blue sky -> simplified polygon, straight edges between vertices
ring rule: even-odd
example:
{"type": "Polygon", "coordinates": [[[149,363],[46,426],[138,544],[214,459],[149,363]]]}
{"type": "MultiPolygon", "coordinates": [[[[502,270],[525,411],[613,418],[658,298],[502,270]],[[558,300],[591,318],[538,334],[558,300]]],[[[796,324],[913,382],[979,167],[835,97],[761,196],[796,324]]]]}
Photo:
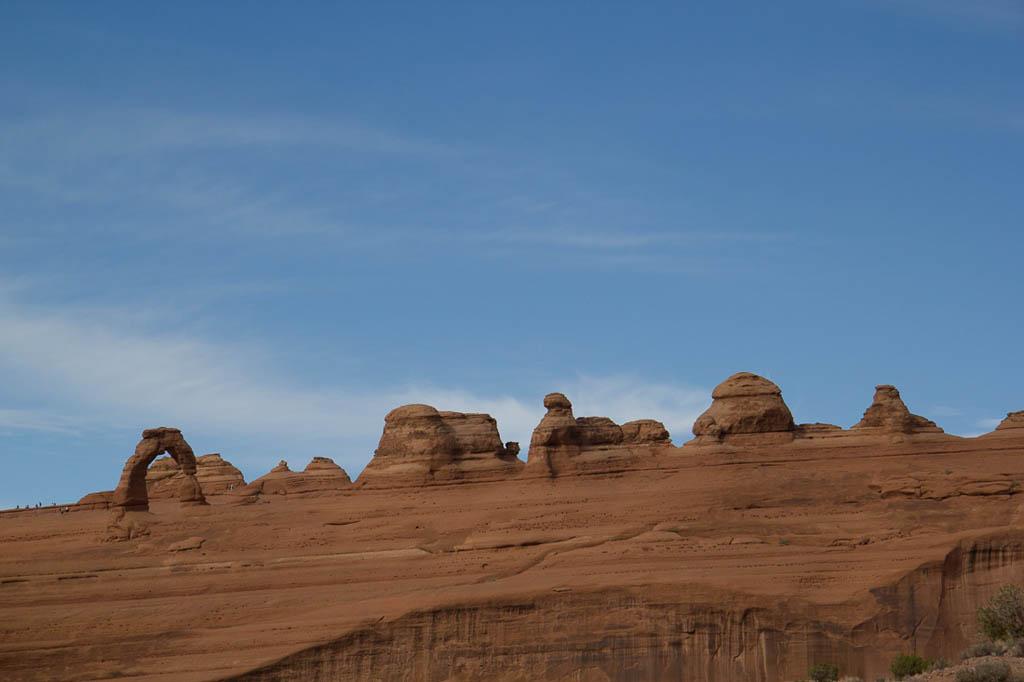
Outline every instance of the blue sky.
{"type": "Polygon", "coordinates": [[[819,0],[772,3],[212,3],[2,3],[0,16],[0,507],[76,499],[89,491],[112,488],[143,427],[180,427],[198,453],[220,452],[253,479],[284,458],[300,469],[315,455],[332,457],[355,476],[371,457],[387,410],[409,401],[495,415],[504,438],[527,443],[547,391],[568,393],[580,415],[661,419],[681,444],[719,381],[739,370],[758,372],[778,383],[797,420],[853,425],[868,406],[876,383],[896,383],[912,410],[963,436],[988,431],[1008,410],[1023,409],[1020,311],[1024,154],[1024,3],[1010,0],[819,0]]]}

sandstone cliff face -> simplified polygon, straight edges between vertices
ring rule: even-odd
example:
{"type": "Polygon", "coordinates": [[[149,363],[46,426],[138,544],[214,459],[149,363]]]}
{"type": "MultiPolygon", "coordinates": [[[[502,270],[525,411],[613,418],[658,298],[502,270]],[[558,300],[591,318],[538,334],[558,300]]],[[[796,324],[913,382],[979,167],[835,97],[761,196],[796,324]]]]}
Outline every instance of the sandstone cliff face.
{"type": "Polygon", "coordinates": [[[488,414],[467,414],[448,411],[440,412],[428,405],[414,404],[397,408],[386,415],[384,430],[373,458],[358,478],[358,485],[374,487],[413,486],[472,480],[498,480],[518,474],[524,464],[515,457],[519,444],[502,445],[495,420],[488,414]]]}
{"type": "Polygon", "coordinates": [[[861,421],[850,429],[865,432],[872,432],[896,434],[935,433],[942,433],[942,429],[933,422],[925,418],[911,413],[902,400],[897,389],[890,385],[878,385],[872,404],[867,408],[861,421]]]}
{"type": "Polygon", "coordinates": [[[752,435],[774,434],[783,441],[791,438],[796,428],[791,412],[783,400],[778,386],[763,377],[747,372],[742,372],[733,375],[717,386],[712,392],[713,404],[696,420],[693,429],[697,444],[712,444],[717,442],[750,440],[741,437],[752,435]]]}
{"type": "Polygon", "coordinates": [[[553,477],[584,473],[608,473],[629,468],[657,467],[657,457],[672,448],[668,432],[660,422],[647,419],[632,421],[620,426],[607,417],[574,417],[571,402],[562,393],[551,393],[545,397],[544,402],[547,412],[532,434],[526,469],[529,474],[553,477]]]}
{"type": "Polygon", "coordinates": [[[407,680],[411,682],[565,680],[612,682],[647,682],[651,680],[778,682],[805,677],[808,669],[817,662],[835,662],[845,674],[870,679],[887,675],[892,658],[909,650],[936,659],[971,643],[974,611],[1001,584],[1019,580],[1024,554],[1024,539],[1018,535],[996,535],[957,544],[943,559],[925,564],[862,599],[830,604],[825,608],[790,596],[784,609],[773,609],[756,597],[650,585],[628,589],[567,591],[530,598],[462,604],[421,612],[360,630],[231,679],[238,682],[305,682],[311,680],[407,680]],[[868,607],[876,614],[852,626],[841,623],[868,607]]]}
{"type": "MultiPolygon", "coordinates": [[[[213,453],[196,457],[196,477],[205,494],[222,494],[232,489],[244,486],[245,482],[243,474],[229,462],[223,459],[219,453],[213,453]]],[[[148,494],[151,499],[170,499],[175,497],[184,475],[181,469],[171,457],[162,457],[153,462],[146,473],[146,483],[148,494]]]]}

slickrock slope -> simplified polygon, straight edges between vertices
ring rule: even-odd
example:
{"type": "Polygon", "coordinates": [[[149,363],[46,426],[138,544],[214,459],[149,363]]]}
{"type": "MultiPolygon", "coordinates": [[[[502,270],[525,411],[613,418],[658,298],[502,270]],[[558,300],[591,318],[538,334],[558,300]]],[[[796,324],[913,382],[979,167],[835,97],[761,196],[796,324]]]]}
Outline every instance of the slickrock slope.
{"type": "Polygon", "coordinates": [[[489,480],[505,478],[518,474],[524,465],[516,458],[518,443],[502,444],[495,419],[485,414],[466,414],[448,411],[440,412],[428,405],[413,404],[397,408],[386,415],[383,433],[373,458],[358,478],[357,484],[364,487],[418,486],[433,483],[470,480],[489,480]]]}
{"type": "Polygon", "coordinates": [[[660,422],[648,419],[633,421],[620,426],[607,417],[574,417],[571,402],[562,393],[550,393],[543,400],[547,412],[532,434],[526,470],[529,474],[553,477],[583,473],[610,473],[627,469],[658,467],[658,455],[673,449],[668,432],[660,422]]]}
{"type": "MultiPolygon", "coordinates": [[[[157,682],[334,680],[439,682],[614,681],[772,682],[805,678],[812,663],[837,662],[844,673],[874,680],[901,651],[953,660],[974,638],[974,610],[1006,582],[1024,582],[1024,428],[1002,428],[998,437],[961,438],[931,431],[910,434],[823,426],[731,434],[678,448],[667,446],[657,425],[630,426],[628,438],[660,443],[656,453],[609,473],[460,480],[416,486],[398,475],[392,487],[357,486],[310,495],[258,495],[254,504],[228,504],[229,495],[212,496],[208,506],[182,506],[178,500],[153,500],[149,512],[128,512],[138,533],[124,542],[105,542],[108,512],[35,510],[0,512],[0,680],[113,680],[157,682]]],[[[539,452],[569,462],[619,445],[609,422],[573,419],[567,399],[550,396],[539,452]]],[[[426,426],[408,433],[452,448],[428,410],[426,426]]],[[[382,438],[383,457],[402,457],[401,441],[382,438]]],[[[421,442],[413,451],[420,475],[431,449],[421,442]]],[[[750,402],[754,415],[766,415],[761,398],[750,402]]]]}
{"type": "MultiPolygon", "coordinates": [[[[222,494],[234,488],[245,486],[243,474],[229,462],[223,459],[219,453],[215,453],[196,457],[196,476],[205,495],[222,494]]],[[[180,467],[169,457],[158,458],[149,468],[146,477],[147,490],[150,499],[162,498],[167,499],[176,498],[184,475],[180,467]]]]}

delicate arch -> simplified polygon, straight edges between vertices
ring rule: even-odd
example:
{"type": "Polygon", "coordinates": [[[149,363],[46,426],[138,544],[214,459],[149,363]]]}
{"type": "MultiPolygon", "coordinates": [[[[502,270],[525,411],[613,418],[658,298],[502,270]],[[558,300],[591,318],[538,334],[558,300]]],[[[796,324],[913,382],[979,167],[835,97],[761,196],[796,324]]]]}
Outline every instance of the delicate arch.
{"type": "Polygon", "coordinates": [[[165,427],[143,430],[142,439],[137,446],[133,455],[127,460],[113,498],[113,506],[131,510],[149,510],[146,476],[150,464],[161,454],[168,453],[180,467],[184,475],[179,488],[179,500],[184,505],[204,505],[206,501],[196,476],[196,459],[193,451],[181,434],[179,429],[165,427]]]}

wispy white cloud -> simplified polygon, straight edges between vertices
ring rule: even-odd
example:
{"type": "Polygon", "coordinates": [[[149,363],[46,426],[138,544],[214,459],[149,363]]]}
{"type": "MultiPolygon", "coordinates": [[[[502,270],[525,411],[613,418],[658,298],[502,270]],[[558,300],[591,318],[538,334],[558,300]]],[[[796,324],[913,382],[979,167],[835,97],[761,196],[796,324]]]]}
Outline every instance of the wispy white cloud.
{"type": "MultiPolygon", "coordinates": [[[[0,292],[0,366],[7,370],[8,388],[21,387],[59,408],[38,412],[17,404],[0,405],[0,430],[69,432],[129,425],[139,428],[162,424],[220,434],[220,438],[266,443],[271,451],[339,455],[322,451],[324,443],[343,439],[358,450],[341,455],[342,464],[356,473],[369,460],[387,412],[398,405],[421,401],[443,409],[490,413],[497,418],[503,438],[526,444],[534,427],[543,415],[542,394],[557,389],[575,401],[577,414],[609,416],[620,422],[638,418],[661,419],[681,443],[686,440],[690,425],[708,402],[709,390],[696,387],[653,382],[626,376],[578,376],[551,380],[528,399],[498,391],[493,394],[436,385],[348,386],[313,388],[280,370],[271,353],[242,341],[224,343],[202,338],[148,316],[113,310],[27,306],[0,292]]],[[[259,467],[279,455],[265,452],[240,455],[239,466],[259,467]]]]}
{"type": "MultiPolygon", "coordinates": [[[[334,187],[339,181],[319,166],[319,173],[305,162],[309,158],[333,158],[332,163],[356,163],[355,159],[382,158],[393,164],[451,161],[473,153],[452,145],[354,124],[300,116],[198,115],[171,111],[80,111],[75,114],[0,119],[0,190],[26,193],[65,204],[115,207],[118,215],[105,217],[100,224],[72,220],[79,230],[136,232],[143,221],[150,232],[204,231],[213,228],[250,235],[273,236],[345,232],[345,224],[332,212],[353,198],[345,195],[333,203],[311,201],[307,191],[318,182],[334,187]],[[252,153],[273,153],[274,185],[260,175],[263,166],[252,158],[252,153]],[[295,167],[302,168],[303,184],[294,183],[295,167]]],[[[367,201],[379,201],[381,193],[372,182],[352,189],[368,193],[367,201]]]]}
{"type": "Polygon", "coordinates": [[[985,419],[977,420],[975,423],[976,428],[964,433],[960,434],[962,437],[969,438],[977,437],[991,432],[1001,421],[1000,419],[993,419],[987,418],[985,419]]]}
{"type": "Polygon", "coordinates": [[[628,375],[594,376],[589,374],[550,380],[531,401],[509,396],[487,397],[466,390],[413,386],[388,395],[398,400],[397,404],[420,402],[454,410],[489,413],[498,420],[499,429],[506,440],[520,440],[524,454],[532,431],[544,414],[543,396],[550,392],[560,392],[566,395],[574,405],[574,413],[578,416],[607,416],[620,423],[637,419],[652,418],[663,422],[678,445],[691,437],[690,430],[697,417],[710,403],[710,389],[695,386],[656,382],[628,375]]]}
{"type": "Polygon", "coordinates": [[[983,27],[1016,29],[1024,26],[1024,5],[1018,0],[881,0],[882,4],[923,17],[961,24],[965,21],[983,27]]]}
{"type": "Polygon", "coordinates": [[[304,116],[235,115],[195,114],[163,110],[139,109],[78,112],[76,116],[52,115],[20,120],[7,120],[0,132],[0,152],[20,158],[29,156],[70,160],[81,163],[114,157],[146,155],[159,151],[188,151],[200,149],[251,149],[257,147],[305,147],[345,149],[384,154],[433,157],[461,155],[468,151],[447,144],[399,134],[359,124],[327,120],[304,116]]]}
{"type": "Polygon", "coordinates": [[[80,433],[88,426],[82,420],[63,414],[49,410],[17,409],[10,409],[0,408],[0,434],[26,431],[43,432],[62,434],[75,434],[80,433]]]}
{"type": "Polygon", "coordinates": [[[656,231],[623,228],[618,230],[553,227],[549,228],[504,228],[465,234],[465,238],[481,241],[513,244],[559,246],[599,249],[661,248],[665,247],[678,248],[713,243],[756,242],[764,243],[784,241],[792,235],[781,233],[758,233],[716,232],[696,230],[656,231]]]}

